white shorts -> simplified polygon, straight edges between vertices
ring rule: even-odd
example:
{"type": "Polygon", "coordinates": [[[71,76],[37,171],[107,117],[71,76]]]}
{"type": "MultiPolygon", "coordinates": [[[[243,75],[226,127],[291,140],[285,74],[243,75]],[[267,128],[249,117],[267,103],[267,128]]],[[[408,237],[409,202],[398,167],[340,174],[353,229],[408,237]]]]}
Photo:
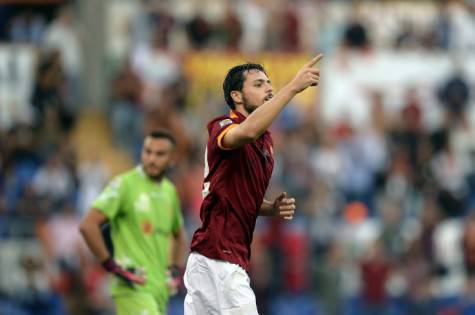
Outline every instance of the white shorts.
{"type": "Polygon", "coordinates": [[[211,259],[197,253],[191,253],[189,256],[184,277],[184,282],[187,289],[187,294],[184,303],[184,315],[258,315],[255,296],[250,286],[250,279],[246,272],[238,265],[223,261],[211,259]]]}

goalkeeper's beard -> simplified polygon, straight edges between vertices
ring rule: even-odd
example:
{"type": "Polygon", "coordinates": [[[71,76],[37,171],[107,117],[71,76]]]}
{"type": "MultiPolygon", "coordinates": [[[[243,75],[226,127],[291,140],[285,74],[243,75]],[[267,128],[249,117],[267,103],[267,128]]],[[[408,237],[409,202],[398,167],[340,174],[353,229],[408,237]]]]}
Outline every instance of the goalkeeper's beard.
{"type": "Polygon", "coordinates": [[[157,174],[154,174],[147,170],[147,167],[145,167],[145,172],[149,178],[155,181],[158,181],[162,179],[165,173],[165,170],[163,170],[157,174]]]}

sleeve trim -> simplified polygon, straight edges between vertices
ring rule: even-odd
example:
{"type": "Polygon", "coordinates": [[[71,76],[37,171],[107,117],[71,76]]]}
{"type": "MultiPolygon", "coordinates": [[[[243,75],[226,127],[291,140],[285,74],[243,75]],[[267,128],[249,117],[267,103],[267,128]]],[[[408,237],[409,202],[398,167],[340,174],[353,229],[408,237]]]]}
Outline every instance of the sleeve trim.
{"type": "Polygon", "coordinates": [[[225,150],[232,150],[231,148],[227,148],[222,144],[222,140],[225,134],[231,129],[238,126],[238,124],[235,124],[235,123],[228,126],[223,130],[221,132],[218,136],[217,139],[217,144],[220,149],[225,150]]]}

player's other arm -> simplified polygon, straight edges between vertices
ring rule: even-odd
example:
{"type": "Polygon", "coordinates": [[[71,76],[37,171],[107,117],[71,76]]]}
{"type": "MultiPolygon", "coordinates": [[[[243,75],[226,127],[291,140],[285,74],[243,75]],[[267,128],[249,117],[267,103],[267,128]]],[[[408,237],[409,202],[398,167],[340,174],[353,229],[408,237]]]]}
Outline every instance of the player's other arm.
{"type": "Polygon", "coordinates": [[[259,215],[264,216],[278,216],[288,220],[292,219],[296,209],[295,202],[295,198],[288,198],[286,192],[282,192],[273,202],[268,200],[264,199],[259,211],[259,215]]]}
{"type": "Polygon", "coordinates": [[[295,95],[309,87],[318,85],[320,73],[319,69],[313,68],[315,64],[323,58],[323,54],[319,54],[302,67],[297,73],[295,77],[279,91],[276,95],[253,111],[243,122],[235,127],[228,130],[222,139],[222,143],[225,148],[233,149],[254,141],[263,133],[268,129],[277,116],[295,95]]]}
{"type": "Polygon", "coordinates": [[[86,243],[88,247],[97,259],[101,262],[106,261],[110,256],[110,255],[101,231],[101,226],[108,221],[107,217],[103,213],[98,210],[94,208],[90,210],[82,220],[79,226],[80,232],[86,243]]]}
{"type": "Polygon", "coordinates": [[[171,248],[171,252],[170,265],[173,266],[182,267],[184,264],[185,257],[187,248],[186,233],[183,226],[179,228],[177,232],[173,233],[171,248]]]}
{"type": "Polygon", "coordinates": [[[88,212],[79,225],[80,232],[88,247],[94,255],[101,263],[104,268],[124,281],[129,285],[133,285],[134,283],[141,284],[145,283],[145,278],[130,271],[126,270],[121,266],[116,263],[110,255],[101,231],[101,227],[108,219],[102,212],[93,208],[88,212]]]}
{"type": "Polygon", "coordinates": [[[180,275],[180,271],[183,267],[186,253],[187,244],[186,237],[186,233],[183,226],[181,226],[178,231],[173,233],[171,242],[171,253],[170,262],[167,273],[167,284],[169,291],[170,296],[175,295],[178,291],[181,281],[180,275]]]}

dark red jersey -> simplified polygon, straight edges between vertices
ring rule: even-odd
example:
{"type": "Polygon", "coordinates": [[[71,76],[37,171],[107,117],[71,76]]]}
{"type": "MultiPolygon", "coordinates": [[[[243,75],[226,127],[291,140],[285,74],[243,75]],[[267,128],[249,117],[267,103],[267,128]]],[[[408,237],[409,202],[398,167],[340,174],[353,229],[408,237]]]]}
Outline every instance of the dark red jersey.
{"type": "Polygon", "coordinates": [[[226,132],[245,120],[245,116],[233,110],[229,116],[223,116],[213,119],[208,125],[209,137],[206,150],[205,161],[205,174],[203,188],[203,200],[200,211],[202,226],[194,233],[191,246],[191,251],[199,253],[209,258],[226,261],[237,264],[248,271],[250,256],[250,247],[257,217],[265,195],[272,173],[274,162],[273,157],[272,140],[268,130],[255,141],[238,148],[231,150],[224,148],[221,141],[226,132]]]}

